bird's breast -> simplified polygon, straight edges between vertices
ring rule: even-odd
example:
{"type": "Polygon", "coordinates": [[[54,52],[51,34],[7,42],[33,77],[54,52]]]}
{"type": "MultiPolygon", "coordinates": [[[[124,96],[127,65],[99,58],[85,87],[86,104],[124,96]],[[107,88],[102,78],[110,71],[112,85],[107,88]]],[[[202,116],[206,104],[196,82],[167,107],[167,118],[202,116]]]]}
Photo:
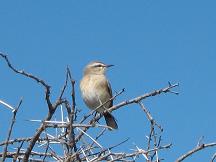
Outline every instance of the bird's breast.
{"type": "MultiPolygon", "coordinates": [[[[110,94],[104,86],[106,86],[107,85],[103,85],[104,78],[106,82],[106,78],[88,77],[84,77],[81,82],[80,85],[80,87],[83,99],[85,103],[89,108],[94,109],[96,108],[111,98],[110,94]]],[[[104,108],[101,108],[96,111],[103,112],[104,110],[104,108]]],[[[103,106],[109,108],[109,106],[107,106],[111,103],[108,103],[103,106]]]]}

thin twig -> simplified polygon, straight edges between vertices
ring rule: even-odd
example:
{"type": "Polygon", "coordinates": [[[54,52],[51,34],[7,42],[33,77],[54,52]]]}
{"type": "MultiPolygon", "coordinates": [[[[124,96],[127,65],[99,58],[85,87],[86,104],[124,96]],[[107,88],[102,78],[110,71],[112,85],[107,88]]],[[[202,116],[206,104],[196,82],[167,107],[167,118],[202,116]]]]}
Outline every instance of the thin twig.
{"type": "MultiPolygon", "coordinates": [[[[25,141],[23,142],[28,142],[34,137],[28,137],[26,138],[17,138],[12,140],[1,142],[0,145],[1,146],[8,144],[10,144],[19,143],[25,141]]],[[[46,138],[40,138],[39,137],[38,142],[46,140],[46,138]]]]}
{"type": "Polygon", "coordinates": [[[48,151],[50,143],[48,139],[49,139],[47,135],[46,133],[46,135],[47,141],[46,139],[47,143],[45,151],[45,157],[44,155],[43,160],[44,162],[47,156],[48,151]]]}
{"type": "Polygon", "coordinates": [[[8,142],[10,139],[11,134],[12,132],[13,126],[16,120],[16,115],[22,103],[22,97],[17,107],[13,112],[13,116],[11,122],[10,129],[9,127],[8,135],[6,140],[6,144],[4,148],[3,156],[2,157],[2,161],[5,161],[6,155],[7,157],[7,152],[8,142]]]}
{"type": "Polygon", "coordinates": [[[68,70],[66,73],[66,77],[65,82],[62,89],[58,98],[61,99],[62,99],[64,93],[67,87],[68,83],[68,70]]]}
{"type": "MultiPolygon", "coordinates": [[[[76,110],[75,111],[76,106],[75,93],[75,81],[76,80],[72,79],[72,76],[69,68],[67,68],[68,75],[71,83],[72,89],[71,93],[72,99],[72,109],[70,114],[69,115],[69,119],[70,123],[68,131],[69,131],[69,134],[68,135],[70,139],[70,144],[71,146],[74,150],[75,153],[77,150],[77,148],[75,140],[75,136],[74,127],[72,127],[73,124],[76,117],[75,118],[75,114],[76,110]]],[[[77,156],[78,161],[81,161],[78,155],[77,156]]]]}
{"type": "MultiPolygon", "coordinates": [[[[32,151],[31,154],[33,156],[39,156],[41,157],[46,156],[51,157],[54,156],[50,153],[46,153],[46,155],[44,152],[40,152],[32,151]]],[[[13,158],[17,153],[18,152],[7,152],[7,155],[5,155],[9,158],[13,158]]],[[[24,151],[20,151],[19,154],[19,156],[22,156],[26,153],[24,151]]],[[[0,153],[0,157],[4,156],[2,155],[4,154],[0,153]]]]}
{"type": "Polygon", "coordinates": [[[24,142],[23,140],[17,150],[16,154],[13,159],[13,162],[17,162],[16,161],[19,155],[19,153],[24,143],[24,142]]]}
{"type": "Polygon", "coordinates": [[[170,83],[167,87],[157,90],[153,91],[149,93],[144,94],[142,95],[129,100],[124,101],[116,105],[115,105],[108,109],[111,111],[118,109],[121,107],[123,107],[123,106],[131,104],[140,102],[140,101],[152,96],[160,95],[162,93],[167,93],[172,91],[170,90],[180,85],[179,84],[179,83],[176,83],[171,85],[170,83]]]}
{"type": "Polygon", "coordinates": [[[175,162],[180,162],[187,158],[193,154],[201,150],[205,149],[209,147],[213,147],[216,146],[216,142],[214,143],[202,144],[198,146],[197,146],[191,150],[179,157],[175,162]]]}
{"type": "Polygon", "coordinates": [[[45,92],[45,96],[49,109],[52,110],[52,105],[50,99],[50,86],[43,80],[33,75],[22,70],[17,70],[17,69],[13,67],[8,58],[7,55],[5,55],[1,53],[0,52],[0,56],[5,59],[5,60],[7,63],[8,67],[14,71],[15,73],[20,74],[28,78],[30,78],[44,86],[46,94],[45,92]]]}

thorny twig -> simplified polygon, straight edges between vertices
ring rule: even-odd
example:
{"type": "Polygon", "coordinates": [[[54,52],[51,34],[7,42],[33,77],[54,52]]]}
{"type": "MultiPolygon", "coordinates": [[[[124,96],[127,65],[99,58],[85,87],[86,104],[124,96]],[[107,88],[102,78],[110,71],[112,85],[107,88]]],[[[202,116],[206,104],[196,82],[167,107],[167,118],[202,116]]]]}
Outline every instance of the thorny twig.
{"type": "Polygon", "coordinates": [[[213,143],[203,144],[201,144],[197,146],[191,150],[179,157],[175,162],[180,162],[187,158],[193,154],[199,151],[209,147],[213,147],[216,146],[216,144],[214,141],[213,143]]]}
{"type": "MultiPolygon", "coordinates": [[[[110,108],[108,109],[111,111],[118,109],[121,107],[125,106],[126,105],[135,104],[133,103],[138,103],[143,100],[149,97],[156,96],[156,95],[160,95],[162,93],[174,92],[170,89],[172,89],[179,86],[179,83],[173,84],[168,83],[170,84],[166,87],[158,90],[153,91],[149,93],[144,94],[129,100],[124,101],[118,104],[113,106],[110,108]]],[[[177,94],[179,93],[174,93],[177,94]]]]}
{"type": "Polygon", "coordinates": [[[5,160],[7,153],[8,142],[10,139],[11,134],[12,132],[13,126],[16,120],[16,115],[22,103],[22,99],[21,99],[17,107],[13,112],[13,116],[11,122],[10,129],[9,127],[8,135],[6,140],[6,144],[4,148],[3,156],[2,157],[2,161],[6,161],[5,160]]]}
{"type": "MultiPolygon", "coordinates": [[[[68,135],[70,139],[69,144],[71,147],[72,148],[74,149],[74,152],[77,152],[77,148],[75,140],[74,126],[73,128],[72,126],[76,118],[75,114],[76,110],[75,111],[76,106],[75,93],[75,81],[76,80],[72,79],[72,76],[69,68],[67,68],[67,73],[69,77],[71,83],[72,89],[71,95],[72,97],[72,106],[70,114],[69,115],[68,113],[69,119],[70,124],[68,129],[69,133],[68,135]]],[[[75,156],[77,157],[77,160],[81,162],[79,155],[75,156]]],[[[71,149],[69,153],[70,153],[71,155],[72,151],[71,149]]]]}
{"type": "Polygon", "coordinates": [[[16,154],[13,159],[13,162],[17,162],[16,161],[19,155],[19,153],[24,143],[24,142],[23,140],[17,150],[16,154]]]}
{"type": "MultiPolygon", "coordinates": [[[[162,130],[163,131],[162,127],[158,124],[157,123],[153,118],[150,113],[145,107],[143,103],[139,102],[139,104],[142,109],[145,113],[150,123],[150,133],[148,137],[148,144],[147,149],[148,151],[151,147],[151,141],[155,142],[154,143],[154,147],[156,148],[160,146],[161,138],[161,136],[157,136],[157,133],[155,131],[155,127],[156,125],[159,129],[161,134],[162,130]]],[[[156,155],[156,156],[158,159],[157,154],[157,149],[152,156],[151,154],[151,159],[153,159],[155,155],[156,155]]],[[[150,158],[148,156],[150,155],[145,155],[149,158],[148,159],[150,158]]]]}

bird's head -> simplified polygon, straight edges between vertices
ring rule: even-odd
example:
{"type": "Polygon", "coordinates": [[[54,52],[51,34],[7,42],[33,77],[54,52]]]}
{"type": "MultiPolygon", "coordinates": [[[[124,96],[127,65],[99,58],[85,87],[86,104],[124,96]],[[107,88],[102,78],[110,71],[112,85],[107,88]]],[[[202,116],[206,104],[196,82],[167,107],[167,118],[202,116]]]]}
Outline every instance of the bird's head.
{"type": "Polygon", "coordinates": [[[108,65],[98,61],[93,61],[95,62],[91,62],[85,67],[84,72],[85,76],[87,74],[94,74],[99,75],[103,74],[101,75],[105,74],[105,73],[107,69],[108,68],[112,66],[115,66],[113,65],[108,65]]]}

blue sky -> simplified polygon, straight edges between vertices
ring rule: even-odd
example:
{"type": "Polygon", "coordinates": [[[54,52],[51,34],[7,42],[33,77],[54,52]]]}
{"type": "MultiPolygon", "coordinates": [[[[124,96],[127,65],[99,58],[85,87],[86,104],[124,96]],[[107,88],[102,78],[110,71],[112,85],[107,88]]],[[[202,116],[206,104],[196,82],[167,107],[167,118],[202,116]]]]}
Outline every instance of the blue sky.
{"type": "MultiPolygon", "coordinates": [[[[167,161],[172,161],[196,145],[200,137],[204,136],[203,142],[216,142],[215,117],[216,112],[215,105],[216,78],[215,73],[216,48],[215,44],[216,40],[216,2],[212,0],[203,1],[199,0],[181,1],[166,0],[162,1],[156,0],[138,0],[134,1],[128,0],[61,1],[53,0],[41,1],[43,0],[31,1],[25,0],[21,1],[0,1],[0,51],[7,54],[14,65],[19,69],[23,69],[44,79],[52,86],[52,97],[55,98],[64,82],[65,70],[68,65],[71,69],[73,77],[76,81],[77,101],[77,106],[82,109],[84,113],[88,112],[80,96],[78,84],[82,76],[83,67],[90,61],[97,60],[116,65],[107,72],[114,91],[118,91],[125,87],[126,92],[116,99],[115,103],[134,97],[153,90],[167,86],[168,81],[174,83],[179,81],[180,87],[175,89],[181,93],[177,96],[172,94],[161,95],[147,99],[144,103],[154,118],[164,127],[163,143],[173,143],[172,149],[161,153],[167,161]]],[[[31,136],[37,125],[32,126],[26,119],[42,119],[45,115],[45,105],[43,97],[43,89],[32,81],[11,72],[3,61],[0,61],[1,89],[0,98],[15,106],[23,95],[24,101],[19,113],[16,125],[22,125],[20,129],[17,128],[13,135],[17,137],[22,135],[31,136]]],[[[129,150],[134,147],[133,142],[140,147],[145,147],[145,134],[148,130],[148,124],[145,115],[137,105],[130,105],[114,112],[119,124],[119,130],[108,134],[110,141],[105,140],[105,145],[113,144],[130,136],[130,141],[123,146],[129,150]]],[[[215,148],[211,148],[196,155],[186,161],[208,161],[215,152],[215,148]]],[[[0,105],[1,118],[0,123],[7,123],[12,113],[0,105]]],[[[5,137],[8,125],[0,124],[1,140],[5,137]]]]}

